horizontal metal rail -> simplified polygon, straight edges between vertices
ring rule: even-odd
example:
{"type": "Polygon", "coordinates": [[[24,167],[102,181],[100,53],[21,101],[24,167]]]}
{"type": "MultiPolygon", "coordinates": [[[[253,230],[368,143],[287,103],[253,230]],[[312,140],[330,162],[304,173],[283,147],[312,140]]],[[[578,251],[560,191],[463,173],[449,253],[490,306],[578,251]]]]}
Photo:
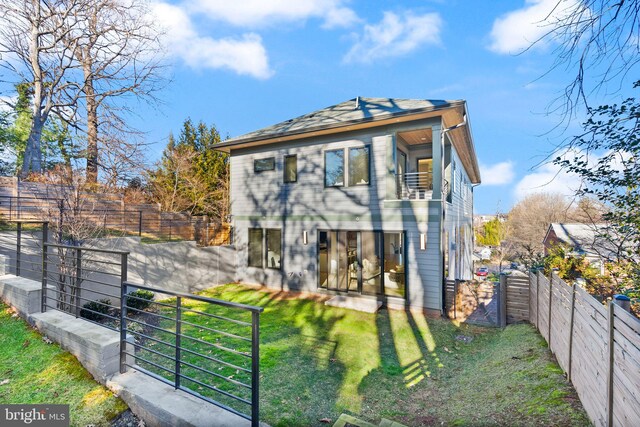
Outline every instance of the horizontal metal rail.
{"type": "Polygon", "coordinates": [[[183,390],[230,410],[252,421],[252,425],[257,426],[259,418],[259,316],[263,308],[200,296],[135,284],[124,281],[121,290],[120,326],[121,330],[121,369],[123,373],[130,364],[127,360],[127,356],[133,357],[136,362],[145,366],[135,366],[143,372],[157,376],[177,389],[183,390]],[[251,323],[199,310],[195,310],[184,304],[185,300],[206,303],[213,307],[250,313],[251,323]],[[207,398],[183,385],[181,381],[186,381],[251,407],[251,415],[230,407],[216,400],[207,398]],[[195,316],[187,321],[183,320],[183,313],[189,313],[205,319],[210,318],[242,327],[251,326],[251,337],[241,336],[236,332],[221,331],[221,325],[214,328],[198,324],[195,316]],[[223,372],[216,373],[206,365],[201,365],[199,360],[207,360],[249,375],[251,379],[250,383],[244,382],[241,378],[235,379],[223,372]],[[138,314],[144,311],[128,306],[135,301],[143,301],[160,306],[160,313],[146,311],[144,316],[135,318],[128,314],[129,309],[138,314]],[[145,290],[164,295],[170,298],[161,302],[151,301],[135,296],[128,297],[128,288],[139,290],[145,290]],[[143,342],[132,343],[134,351],[127,351],[127,333],[131,333],[138,341],[147,339],[165,347],[160,351],[145,346],[143,342]],[[224,339],[220,342],[213,342],[190,335],[191,328],[197,329],[198,333],[208,331],[224,339]],[[252,394],[250,399],[242,397],[228,387],[220,388],[215,385],[215,381],[222,382],[247,390],[252,394]],[[154,360],[154,355],[173,362],[176,366],[170,369],[154,360]],[[238,340],[237,344],[246,343],[250,348],[230,346],[224,341],[225,336],[228,340],[238,340]],[[251,362],[251,369],[242,366],[238,362],[242,357],[251,362]],[[142,333],[138,327],[133,330],[127,326],[130,322],[142,326],[142,333]],[[148,351],[150,358],[143,357],[135,351],[148,351]],[[206,348],[213,349],[213,357],[205,352],[206,348]],[[195,377],[184,374],[183,368],[193,373],[195,377]],[[172,378],[165,378],[163,372],[172,374],[172,378]],[[214,379],[214,383],[209,384],[206,378],[214,379]],[[155,367],[161,372],[153,372],[155,367]],[[157,320],[150,321],[155,315],[157,320]],[[185,355],[192,356],[185,360],[185,355]]]}
{"type": "MultiPolygon", "coordinates": [[[[58,248],[76,250],[80,250],[84,252],[94,252],[101,253],[122,255],[123,254],[130,254],[130,251],[113,250],[93,248],[89,247],[81,246],[77,246],[58,244],[46,242],[44,246],[51,248],[58,248]]],[[[92,262],[111,263],[109,264],[120,265],[119,263],[113,263],[104,261],[96,260],[92,260],[92,262]]]]}
{"type": "MultiPolygon", "coordinates": [[[[152,287],[128,282],[125,282],[126,286],[138,289],[148,290],[156,293],[189,299],[212,304],[219,306],[227,307],[252,312],[262,313],[265,309],[262,307],[254,306],[217,299],[205,297],[199,295],[183,293],[169,290],[156,288],[152,287]]],[[[234,321],[234,319],[222,318],[223,320],[234,321]]],[[[197,312],[203,314],[213,316],[209,313],[201,312],[197,312]]],[[[250,327],[251,323],[244,322],[250,327]]],[[[194,309],[189,311],[195,311],[194,309]]]]}
{"type": "Polygon", "coordinates": [[[397,195],[399,199],[407,200],[416,199],[427,199],[427,196],[431,197],[431,192],[433,189],[433,174],[430,172],[413,172],[411,173],[400,174],[396,175],[396,181],[397,195]]]}

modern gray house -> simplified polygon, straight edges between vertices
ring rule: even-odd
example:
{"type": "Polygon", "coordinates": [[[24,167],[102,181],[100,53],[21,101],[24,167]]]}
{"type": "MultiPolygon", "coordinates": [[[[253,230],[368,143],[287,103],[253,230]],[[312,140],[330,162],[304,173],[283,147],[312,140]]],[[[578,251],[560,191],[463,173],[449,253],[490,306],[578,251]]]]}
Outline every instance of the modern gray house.
{"type": "Polygon", "coordinates": [[[376,299],[388,305],[422,309],[442,314],[445,279],[472,279],[472,251],[473,185],[480,183],[480,175],[465,101],[424,100],[359,97],[222,142],[218,148],[230,154],[231,172],[231,219],[237,256],[237,281],[280,289],[344,295],[348,297],[376,299]]]}

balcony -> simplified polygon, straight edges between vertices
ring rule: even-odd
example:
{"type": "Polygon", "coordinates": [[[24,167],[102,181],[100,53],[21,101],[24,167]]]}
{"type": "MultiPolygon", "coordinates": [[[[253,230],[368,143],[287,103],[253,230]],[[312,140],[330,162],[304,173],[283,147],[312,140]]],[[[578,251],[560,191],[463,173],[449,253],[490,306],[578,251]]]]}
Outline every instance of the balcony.
{"type": "MultiPolygon", "coordinates": [[[[410,172],[412,173],[398,174],[396,176],[396,191],[397,199],[402,200],[429,200],[432,198],[433,186],[433,176],[432,172],[410,172]]],[[[447,180],[443,180],[442,190],[444,195],[449,193],[449,184],[447,180]]]]}

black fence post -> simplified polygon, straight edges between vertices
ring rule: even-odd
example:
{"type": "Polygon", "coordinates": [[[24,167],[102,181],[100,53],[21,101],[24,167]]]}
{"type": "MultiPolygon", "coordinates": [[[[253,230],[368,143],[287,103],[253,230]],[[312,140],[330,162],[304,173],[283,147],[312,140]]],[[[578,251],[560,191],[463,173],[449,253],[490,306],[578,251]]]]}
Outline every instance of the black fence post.
{"type": "MultiPolygon", "coordinates": [[[[121,283],[120,304],[120,373],[123,374],[126,372],[126,351],[127,347],[126,338],[126,326],[127,306],[126,301],[127,289],[127,285],[124,281],[121,283]]],[[[126,255],[122,254],[123,260],[126,260],[126,255]]]]}
{"type": "Polygon", "coordinates": [[[142,233],[142,227],[143,213],[140,209],[139,213],[139,217],[138,232],[138,236],[140,237],[142,233]]]}
{"type": "Polygon", "coordinates": [[[252,368],[251,372],[252,376],[251,389],[251,421],[252,427],[259,427],[259,348],[259,340],[260,334],[259,329],[260,313],[255,311],[252,314],[252,368]]]}
{"type": "Polygon", "coordinates": [[[126,253],[121,253],[121,288],[128,279],[128,252],[124,252],[126,253]]]}
{"type": "Polygon", "coordinates": [[[507,326],[507,288],[508,284],[507,281],[507,277],[504,273],[500,275],[498,291],[499,289],[499,303],[498,307],[499,311],[498,322],[498,326],[503,328],[507,326]]]}
{"type": "Polygon", "coordinates": [[[79,246],[76,250],[76,271],[75,286],[76,284],[75,291],[75,317],[78,318],[80,314],[80,305],[82,274],[82,252],[79,246]]]}
{"type": "Polygon", "coordinates": [[[22,227],[22,223],[18,222],[17,225],[17,229],[16,250],[16,276],[20,276],[21,262],[21,243],[22,227]]]}
{"type": "Polygon", "coordinates": [[[42,264],[41,297],[41,312],[46,312],[47,290],[47,281],[48,259],[48,222],[43,222],[42,233],[42,264]]]}
{"type": "Polygon", "coordinates": [[[12,202],[13,198],[11,197],[9,197],[9,221],[13,220],[12,219],[12,202]]]}
{"type": "Polygon", "coordinates": [[[181,361],[180,363],[181,355],[181,302],[182,298],[179,296],[177,296],[176,301],[176,340],[175,363],[175,388],[176,390],[180,388],[180,371],[181,361]]]}

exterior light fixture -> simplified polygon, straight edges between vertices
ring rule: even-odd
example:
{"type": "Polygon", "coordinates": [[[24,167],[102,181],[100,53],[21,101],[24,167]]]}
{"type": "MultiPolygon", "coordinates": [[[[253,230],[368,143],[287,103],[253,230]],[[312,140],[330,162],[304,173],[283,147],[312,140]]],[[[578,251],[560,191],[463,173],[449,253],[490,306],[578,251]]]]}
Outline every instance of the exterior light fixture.
{"type": "Polygon", "coordinates": [[[308,245],[308,233],[305,229],[305,231],[303,231],[303,243],[304,245],[308,245]]]}
{"type": "Polygon", "coordinates": [[[421,233],[420,236],[420,250],[426,250],[426,233],[421,233]]]}

